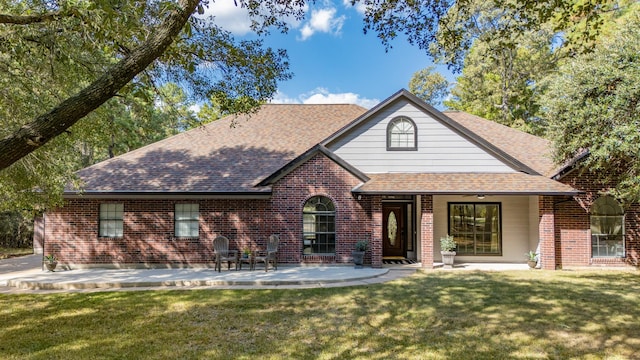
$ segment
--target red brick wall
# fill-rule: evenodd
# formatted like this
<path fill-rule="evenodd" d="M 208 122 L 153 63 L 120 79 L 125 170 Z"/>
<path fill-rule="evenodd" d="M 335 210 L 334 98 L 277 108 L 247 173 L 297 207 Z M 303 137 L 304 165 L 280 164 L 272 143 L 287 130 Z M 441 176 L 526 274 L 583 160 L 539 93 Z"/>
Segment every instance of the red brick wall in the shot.
<path fill-rule="evenodd" d="M 568 266 L 586 266 L 590 264 L 591 255 L 590 224 L 590 220 L 588 215 L 584 209 L 574 200 L 570 198 L 566 199 L 556 198 L 555 213 L 555 220 L 556 224 L 555 229 L 556 249 L 556 262 L 559 267 Z"/>
<path fill-rule="evenodd" d="M 231 247 L 241 249 L 246 246 L 263 249 L 269 234 L 280 234 L 279 261 L 283 263 L 347 263 L 351 261 L 351 252 L 356 241 L 362 239 L 371 240 L 370 200 L 366 197 L 359 201 L 353 198 L 350 190 L 361 182 L 342 168 L 322 155 L 318 155 L 280 180 L 273 188 L 273 197 L 269 200 L 129 200 L 117 199 L 107 200 L 77 199 L 67 200 L 64 207 L 47 212 L 45 220 L 45 253 L 55 253 L 62 263 L 83 265 L 92 264 L 164 266 L 192 266 L 198 264 L 211 265 L 213 255 L 212 240 L 219 235 L 227 236 L 231 241 Z M 307 199 L 316 195 L 328 196 L 336 205 L 336 256 L 302 256 L 302 208 Z M 198 203 L 200 211 L 200 238 L 188 239 L 174 237 L 174 213 L 175 203 Z M 124 203 L 124 238 L 103 238 L 98 236 L 99 203 Z M 366 261 L 371 264 L 371 251 L 367 251 Z M 381 242 L 372 246 L 381 248 Z M 381 263 L 381 254 L 376 263 Z"/>
<path fill-rule="evenodd" d="M 323 155 L 319 154 L 314 157 L 278 181 L 273 187 L 272 204 L 276 218 L 273 222 L 279 227 L 273 231 L 280 234 L 284 245 L 279 256 L 284 257 L 284 262 L 295 263 L 351 263 L 351 254 L 357 240 L 369 240 L 371 249 L 365 254 L 365 263 L 371 264 L 371 250 L 381 246 L 381 239 L 378 243 L 372 241 L 371 219 L 369 215 L 371 211 L 370 198 L 364 197 L 360 200 L 355 199 L 350 190 L 362 182 L 347 171 Z M 326 196 L 332 200 L 336 208 L 336 256 L 302 255 L 302 210 L 305 202 L 310 198 L 317 195 Z"/>
<path fill-rule="evenodd" d="M 142 264 L 153 265 L 164 264 L 189 265 L 210 263 L 213 256 L 212 239 L 219 235 L 224 235 L 232 239 L 232 247 L 254 246 L 263 245 L 268 234 L 269 226 L 262 226 L 270 203 L 266 200 L 125 200 L 120 199 L 106 200 L 74 199 L 67 201 L 64 207 L 47 213 L 45 251 L 54 253 L 66 264 Z M 174 213 L 175 203 L 198 203 L 200 207 L 200 238 L 174 238 Z M 99 218 L 99 208 L 101 203 L 124 203 L 124 238 L 106 238 L 98 236 Z"/>
<path fill-rule="evenodd" d="M 549 270 L 555 270 L 557 265 L 556 260 L 555 224 L 554 203 L 554 198 L 550 196 L 539 196 L 539 230 L 540 252 L 540 260 L 541 268 Z"/>
<path fill-rule="evenodd" d="M 372 267 L 382 267 L 383 245 L 383 237 L 382 233 L 383 225 L 382 196 L 376 195 L 371 198 L 371 214 L 372 222 L 371 220 L 372 242 Z"/>
<path fill-rule="evenodd" d="M 557 262 L 559 266 L 610 266 L 631 265 L 636 266 L 640 265 L 640 204 L 633 204 L 625 207 L 625 258 L 591 258 L 590 216 L 589 212 L 593 203 L 601 194 L 609 189 L 607 185 L 600 182 L 592 174 L 575 171 L 562 178 L 561 182 L 568 184 L 584 193 L 564 201 L 556 199 L 555 211 L 556 215 L 556 226 L 555 233 L 558 252 Z"/>
<path fill-rule="evenodd" d="M 421 204 L 420 204 L 422 213 L 421 220 L 421 261 L 422 267 L 430 269 L 433 268 L 434 258 L 433 250 L 434 246 L 433 232 L 433 196 L 429 195 L 423 195 L 421 198 Z"/>

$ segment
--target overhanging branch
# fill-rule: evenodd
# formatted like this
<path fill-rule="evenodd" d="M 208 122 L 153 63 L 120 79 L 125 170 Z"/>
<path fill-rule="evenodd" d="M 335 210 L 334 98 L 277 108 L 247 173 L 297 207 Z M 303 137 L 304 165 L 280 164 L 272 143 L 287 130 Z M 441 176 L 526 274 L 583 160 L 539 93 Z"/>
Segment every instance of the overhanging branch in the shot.
<path fill-rule="evenodd" d="M 180 0 L 177 7 L 171 11 L 162 23 L 152 31 L 150 37 L 127 56 L 108 70 L 100 77 L 78 93 L 65 100 L 48 112 L 39 116 L 33 121 L 24 125 L 18 130 L 0 141 L 0 170 L 6 169 L 14 163 L 62 133 L 78 121 L 112 97 L 138 74 L 146 68 L 168 48 L 186 23 L 198 4 L 200 0 Z"/>
<path fill-rule="evenodd" d="M 55 20 L 63 15 L 61 12 L 53 12 L 49 13 L 34 15 L 20 15 L 0 14 L 0 24 L 28 25 L 30 24 L 46 22 Z"/>

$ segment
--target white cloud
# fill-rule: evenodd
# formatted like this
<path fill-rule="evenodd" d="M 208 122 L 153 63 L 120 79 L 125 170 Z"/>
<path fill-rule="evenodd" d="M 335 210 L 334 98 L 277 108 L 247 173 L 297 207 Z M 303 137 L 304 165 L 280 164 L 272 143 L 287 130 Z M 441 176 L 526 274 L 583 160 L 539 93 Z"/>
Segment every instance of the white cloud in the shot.
<path fill-rule="evenodd" d="M 337 10 L 334 8 L 323 8 L 325 9 L 313 10 L 311 12 L 311 19 L 302 27 L 300 40 L 306 40 L 317 32 L 327 33 L 335 35 L 340 34 L 347 16 L 342 15 L 336 18 Z"/>
<path fill-rule="evenodd" d="M 201 16 L 207 18 L 210 16 L 214 16 L 214 22 L 223 29 L 227 30 L 236 35 L 242 36 L 250 32 L 251 21 L 248 14 L 247 9 L 235 5 L 233 1 L 218 1 L 214 2 L 210 2 L 207 8 L 205 6 L 205 13 Z"/>
<path fill-rule="evenodd" d="M 363 98 L 358 94 L 349 92 L 343 93 L 330 93 L 327 89 L 321 88 L 317 88 L 307 93 L 299 95 L 297 98 L 291 98 L 280 92 L 278 92 L 271 103 L 282 104 L 356 104 L 368 109 L 369 109 L 378 104 L 381 100 Z"/>
<path fill-rule="evenodd" d="M 247 9 L 235 4 L 233 0 L 210 2 L 208 7 L 205 7 L 205 13 L 200 17 L 207 18 L 213 15 L 215 24 L 237 36 L 242 36 L 252 31 L 251 28 L 251 19 L 249 16 Z M 300 21 L 293 16 L 283 18 L 290 28 L 297 29 L 300 25 Z M 308 10 L 308 5 L 304 4 L 303 10 L 306 14 Z"/>
<path fill-rule="evenodd" d="M 343 0 L 343 5 L 347 8 L 351 8 L 353 7 L 359 14 L 364 15 L 366 11 L 366 4 L 365 6 L 362 2 L 358 2 L 355 6 L 351 4 L 351 0 Z"/>

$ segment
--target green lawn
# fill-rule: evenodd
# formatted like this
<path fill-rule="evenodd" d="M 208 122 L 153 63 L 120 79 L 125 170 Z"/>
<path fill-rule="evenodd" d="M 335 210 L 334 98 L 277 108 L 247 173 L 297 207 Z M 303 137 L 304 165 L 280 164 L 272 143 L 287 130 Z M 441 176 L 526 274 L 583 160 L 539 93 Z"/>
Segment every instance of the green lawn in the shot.
<path fill-rule="evenodd" d="M 438 271 L 419 273 L 411 277 L 383 284 L 361 287 L 318 289 L 268 290 L 179 290 L 13 295 L 0 295 L 0 359 L 281 359 L 285 358 L 302 359 L 630 359 L 640 357 L 640 282 L 636 271 L 602 271 L 595 272 L 574 271 L 454 272 Z"/>
<path fill-rule="evenodd" d="M 33 248 L 12 248 L 0 247 L 0 259 L 3 259 L 11 257 L 22 256 L 26 255 L 33 254 Z"/>

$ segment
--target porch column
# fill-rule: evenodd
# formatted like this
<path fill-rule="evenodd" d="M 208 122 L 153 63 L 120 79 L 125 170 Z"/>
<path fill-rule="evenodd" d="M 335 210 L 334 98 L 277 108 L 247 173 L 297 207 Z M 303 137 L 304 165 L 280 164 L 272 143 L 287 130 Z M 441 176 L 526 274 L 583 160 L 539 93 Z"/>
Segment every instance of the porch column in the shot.
<path fill-rule="evenodd" d="M 433 224 L 433 195 L 422 195 L 420 200 L 421 212 L 420 222 L 421 240 L 421 260 L 422 268 L 428 269 L 432 269 L 434 265 L 434 257 L 433 253 L 434 251 L 433 240 L 434 236 L 433 233 L 434 229 Z"/>
<path fill-rule="evenodd" d="M 555 224 L 553 202 L 553 197 L 549 196 L 539 196 L 539 232 L 540 252 L 539 256 L 542 269 L 551 270 L 556 270 L 556 258 L 555 235 Z"/>
<path fill-rule="evenodd" d="M 383 249 L 382 224 L 383 219 L 382 208 L 382 196 L 373 196 L 371 200 L 371 212 L 372 216 L 371 221 L 372 232 L 371 237 L 371 260 L 373 268 L 381 268 L 382 266 Z"/>

